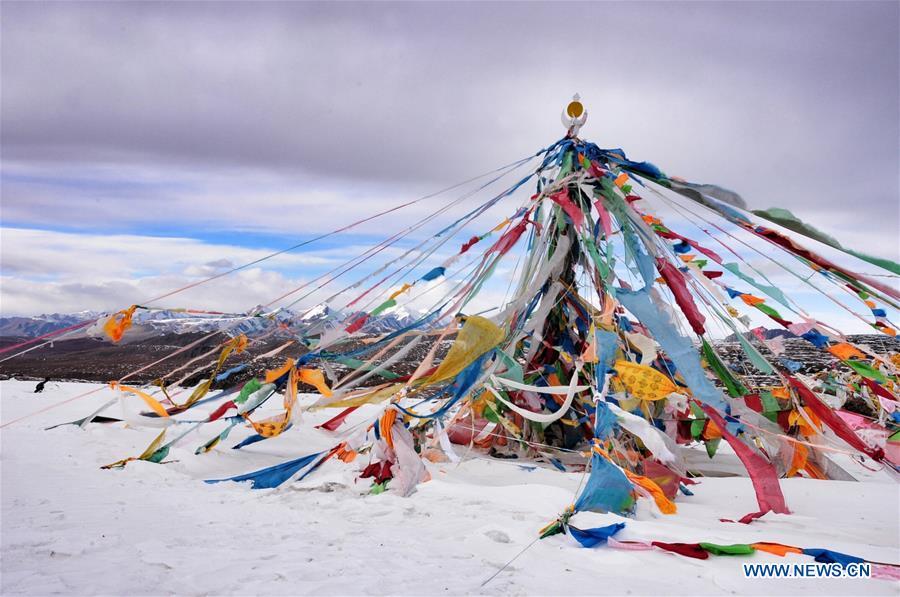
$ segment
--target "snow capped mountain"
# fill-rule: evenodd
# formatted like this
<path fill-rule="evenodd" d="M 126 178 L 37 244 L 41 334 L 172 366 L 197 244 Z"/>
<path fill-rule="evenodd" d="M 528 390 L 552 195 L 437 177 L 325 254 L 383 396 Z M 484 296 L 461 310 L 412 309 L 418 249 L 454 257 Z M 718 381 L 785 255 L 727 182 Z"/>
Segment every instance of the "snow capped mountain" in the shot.
<path fill-rule="evenodd" d="M 306 310 L 300 318 L 300 320 L 306 322 L 324 320 L 333 314 L 333 310 L 326 304 L 323 303 Z"/>
<path fill-rule="evenodd" d="M 76 313 L 68 314 L 61 314 L 57 313 L 40 315 L 31 317 L 23 317 L 17 316 L 0 318 L 0 336 L 35 337 L 97 318 L 102 314 L 89 310 Z"/>
<path fill-rule="evenodd" d="M 320 304 L 311 308 L 295 311 L 280 309 L 274 311 L 258 306 L 243 314 L 202 314 L 171 310 L 137 310 L 134 315 L 132 328 L 128 334 L 131 339 L 142 339 L 154 334 L 199 332 L 206 333 L 218 330 L 227 330 L 229 334 L 236 335 L 242 333 L 251 335 L 270 330 L 275 323 L 286 333 L 308 335 L 320 333 L 325 323 L 343 322 L 363 314 L 336 310 L 325 304 Z M 0 336 L 35 337 L 80 323 L 103 317 L 107 314 L 89 311 L 64 314 L 57 313 L 26 317 L 0 317 Z M 402 328 L 422 317 L 423 313 L 398 307 L 368 322 L 362 333 L 386 333 Z"/>

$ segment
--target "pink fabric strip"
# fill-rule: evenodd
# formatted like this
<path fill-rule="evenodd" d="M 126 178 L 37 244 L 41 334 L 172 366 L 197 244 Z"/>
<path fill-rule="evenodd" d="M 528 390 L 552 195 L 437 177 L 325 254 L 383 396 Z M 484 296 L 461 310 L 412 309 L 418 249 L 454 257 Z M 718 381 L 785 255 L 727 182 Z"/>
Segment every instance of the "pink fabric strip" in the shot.
<path fill-rule="evenodd" d="M 562 208 L 571 219 L 576 229 L 580 230 L 583 224 L 584 213 L 579 207 L 574 204 L 569 196 L 568 189 L 564 187 L 564 189 L 556 193 L 549 195 L 550 199 L 560 205 Z"/>
<path fill-rule="evenodd" d="M 598 212 L 601 225 L 607 238 L 611 237 L 613 232 L 610 215 L 603 205 L 602 199 L 598 199 L 594 204 Z"/>
<path fill-rule="evenodd" d="M 648 543 L 639 541 L 619 541 L 611 537 L 607 539 L 607 545 L 611 548 L 634 551 L 643 551 L 652 549 L 652 545 Z"/>
<path fill-rule="evenodd" d="M 871 570 L 871 577 L 873 578 L 891 580 L 900 581 L 900 567 L 880 564 L 873 564 Z"/>

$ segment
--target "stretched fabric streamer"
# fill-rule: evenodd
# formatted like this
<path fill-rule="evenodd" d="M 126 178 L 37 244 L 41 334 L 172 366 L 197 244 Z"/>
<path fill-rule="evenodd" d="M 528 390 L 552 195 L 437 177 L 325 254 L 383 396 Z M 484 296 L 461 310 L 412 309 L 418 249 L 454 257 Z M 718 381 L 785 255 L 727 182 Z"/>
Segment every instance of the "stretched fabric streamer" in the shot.
<path fill-rule="evenodd" d="M 510 229 L 488 250 L 486 254 L 494 252 L 502 255 L 509 251 L 518 241 L 526 229 L 528 222 L 524 217 L 517 225 Z"/>
<path fill-rule="evenodd" d="M 527 420 L 544 424 L 549 424 L 562 418 L 569 411 L 575 395 L 577 387 L 588 389 L 590 386 L 576 386 L 577 375 L 573 375 L 570 385 L 566 389 L 566 397 L 563 403 L 554 413 L 546 414 L 536 413 L 520 407 L 505 399 L 490 385 L 486 386 L 496 399 Z"/>
<path fill-rule="evenodd" d="M 865 385 L 877 395 L 882 398 L 885 398 L 891 401 L 897 401 L 897 399 L 894 394 L 893 394 L 877 383 L 872 380 L 867 378 L 863 378 L 862 380 Z"/>
<path fill-rule="evenodd" d="M 851 563 L 863 563 L 867 561 L 858 557 L 830 550 L 818 548 L 804 548 L 801 553 L 814 557 L 815 561 L 822 563 L 839 564 L 844 567 Z"/>
<path fill-rule="evenodd" d="M 390 380 L 399 378 L 401 376 L 381 367 L 380 365 L 370 364 L 365 361 L 357 359 L 337 357 L 333 359 L 334 361 L 345 365 L 355 370 L 357 369 L 365 371 L 373 372 L 384 379 Z"/>
<path fill-rule="evenodd" d="M 243 419 L 239 417 L 233 417 L 227 427 L 217 435 L 206 442 L 195 450 L 195 455 L 198 455 L 210 452 L 214 448 L 228 437 L 233 428 L 237 425 L 243 422 Z"/>
<path fill-rule="evenodd" d="M 226 402 L 221 405 L 210 414 L 207 419 L 207 422 L 215 421 L 224 416 L 227 411 L 233 408 L 237 408 L 235 402 L 230 400 Z"/>
<path fill-rule="evenodd" d="M 159 401 L 148 394 L 133 387 L 121 385 L 116 382 L 111 382 L 110 387 L 113 389 L 117 389 L 125 393 L 130 393 L 139 397 L 160 417 L 169 417 L 169 414 Z"/>
<path fill-rule="evenodd" d="M 649 543 L 638 541 L 619 541 L 612 537 L 607 538 L 607 545 L 612 548 L 617 549 L 633 551 L 645 551 L 652 550 L 653 546 Z"/>
<path fill-rule="evenodd" d="M 888 380 L 886 376 L 869 364 L 858 361 L 850 360 L 843 362 L 864 378 L 870 379 L 881 383 L 887 383 Z"/>
<path fill-rule="evenodd" d="M 826 405 L 804 384 L 795 377 L 785 374 L 785 376 L 807 406 L 812 410 L 814 414 L 842 439 L 857 450 L 866 454 L 876 461 L 884 460 L 884 452 L 882 448 L 869 446 L 832 410 Z"/>
<path fill-rule="evenodd" d="M 299 369 L 298 381 L 314 386 L 321 394 L 327 398 L 332 396 L 332 391 L 328 386 L 325 380 L 323 372 L 318 369 L 304 369 Z"/>
<path fill-rule="evenodd" d="M 900 581 L 900 567 L 892 565 L 878 564 L 873 564 L 871 570 L 871 577 L 874 578 L 888 580 Z"/>
<path fill-rule="evenodd" d="M 194 389 L 186 402 L 180 405 L 172 402 L 179 413 L 190 408 L 206 396 L 210 390 L 213 382 L 224 365 L 229 356 L 233 353 L 241 354 L 249 344 L 248 336 L 241 334 L 226 343 L 221 352 L 217 360 L 212 372 L 208 378 Z"/>
<path fill-rule="evenodd" d="M 631 482 L 647 491 L 651 496 L 659 509 L 664 514 L 674 514 L 678 511 L 675 503 L 667 497 L 661 488 L 652 480 L 646 477 L 631 472 L 626 469 L 622 469 L 626 476 Z"/>
<path fill-rule="evenodd" d="M 759 226 L 752 230 L 757 235 L 767 239 L 793 253 L 800 256 L 825 269 L 834 272 L 851 281 L 860 281 L 888 296 L 896 300 L 900 300 L 900 292 L 867 276 L 856 273 L 841 267 L 821 256 L 795 243 L 788 237 L 774 230 Z"/>
<path fill-rule="evenodd" d="M 751 547 L 756 550 L 762 551 L 776 555 L 783 558 L 787 553 L 803 554 L 803 550 L 799 548 L 777 543 L 760 542 L 751 544 Z"/>
<path fill-rule="evenodd" d="M 625 527 L 625 523 L 615 523 L 607 526 L 587 529 L 580 529 L 570 525 L 566 525 L 566 531 L 584 547 L 590 548 L 602 544 L 606 544 L 608 540 L 620 531 Z"/>
<path fill-rule="evenodd" d="M 369 318 L 369 314 L 364 314 L 356 318 L 346 329 L 346 333 L 352 334 L 360 330 L 367 322 Z"/>
<path fill-rule="evenodd" d="M 236 482 L 251 481 L 253 489 L 261 489 L 278 487 L 296 473 L 324 454 L 326 452 L 319 452 L 276 465 L 233 477 L 221 479 L 205 480 L 207 484 L 212 484 L 229 481 Z"/>
<path fill-rule="evenodd" d="M 700 542 L 700 547 L 714 555 L 751 555 L 755 550 L 751 545 L 745 544 L 720 545 L 712 543 Z"/>
<path fill-rule="evenodd" d="M 647 420 L 627 412 L 610 402 L 605 402 L 606 407 L 617 417 L 619 425 L 640 439 L 648 450 L 658 459 L 664 463 L 670 463 L 675 462 L 676 458 L 666 443 L 663 433 L 658 429 L 652 426 Z"/>
<path fill-rule="evenodd" d="M 526 384 L 505 378 L 491 375 L 491 379 L 495 384 L 506 386 L 513 389 L 523 391 L 529 391 L 538 393 L 553 394 L 562 394 L 568 392 L 571 387 L 576 393 L 590 389 L 592 386 L 585 385 L 565 386 L 559 385 L 541 386 Z"/>
<path fill-rule="evenodd" d="M 391 430 L 391 436 L 393 440 L 392 447 L 397 457 L 397 462 L 390 468 L 393 476 L 392 488 L 396 483 L 396 488 L 403 497 L 409 496 L 415 489 L 416 485 L 429 479 L 428 473 L 421 459 L 415 450 L 413 437 L 403 424 L 399 421 L 394 421 Z"/>
<path fill-rule="evenodd" d="M 882 268 L 895 274 L 900 274 L 900 264 L 891 260 L 877 257 L 843 247 L 837 240 L 809 224 L 802 221 L 787 209 L 779 208 L 770 208 L 766 210 L 753 210 L 751 213 L 793 231 L 872 264 Z"/>
<path fill-rule="evenodd" d="M 609 149 L 601 149 L 593 144 L 588 144 L 585 150 L 585 154 L 591 161 L 607 161 L 617 164 L 627 171 L 639 173 L 646 176 L 661 183 L 669 180 L 667 176 L 657 167 L 649 162 L 637 162 L 629 160 L 621 148 Z"/>
<path fill-rule="evenodd" d="M 718 379 L 722 382 L 726 389 L 732 397 L 739 397 L 748 393 L 747 389 L 736 379 L 732 375 L 728 368 L 721 361 L 713 349 L 706 340 L 702 340 L 701 351 L 708 364 Z"/>
<path fill-rule="evenodd" d="M 647 215 L 642 215 L 643 219 L 649 224 L 657 235 L 668 240 L 678 240 L 689 248 L 695 249 L 718 264 L 723 262 L 721 256 L 692 239 L 688 238 L 665 227 L 659 219 L 655 217 Z"/>
<path fill-rule="evenodd" d="M 699 311 L 690 292 L 687 287 L 683 275 L 673 265 L 663 258 L 661 257 L 656 259 L 656 266 L 674 296 L 676 302 L 687 319 L 693 330 L 697 335 L 702 335 L 706 332 L 704 326 L 705 320 L 704 316 Z"/>
<path fill-rule="evenodd" d="M 584 213 L 580 207 L 576 206 L 570 198 L 567 186 L 558 192 L 548 196 L 551 200 L 559 205 L 571 220 L 577 231 L 580 230 L 584 222 Z"/>
<path fill-rule="evenodd" d="M 651 459 L 644 459 L 643 464 L 644 476 L 654 481 L 663 491 L 667 498 L 674 500 L 678 493 L 679 486 L 683 479 L 680 475 L 667 467 Z"/>
<path fill-rule="evenodd" d="M 492 353 L 488 352 L 483 354 L 461 371 L 451 384 L 444 388 L 436 395 L 431 397 L 432 400 L 442 397 L 446 392 L 451 391 L 451 397 L 437 410 L 429 414 L 417 413 L 403 407 L 396 403 L 391 404 L 394 408 L 411 417 L 426 419 L 436 419 L 444 416 L 453 406 L 470 393 L 475 383 L 479 379 L 484 363 Z"/>
<path fill-rule="evenodd" d="M 737 263 L 723 263 L 722 267 L 752 286 L 769 296 L 785 307 L 790 308 L 789 302 L 783 292 L 779 289 L 773 286 L 765 285 L 758 282 L 753 278 L 741 271 Z"/>
<path fill-rule="evenodd" d="M 672 189 L 696 202 L 704 205 L 717 212 L 731 222 L 760 237 L 765 238 L 780 246 L 789 252 L 799 256 L 823 268 L 837 273 L 849 279 L 861 280 L 870 286 L 895 299 L 900 299 L 900 292 L 876 281 L 843 268 L 793 242 L 790 238 L 774 230 L 759 226 L 755 226 L 747 217 L 737 210 L 696 190 L 697 185 L 675 181 L 670 181 Z"/>
<path fill-rule="evenodd" d="M 231 448 L 236 450 L 244 447 L 270 438 L 272 436 L 268 436 L 256 434 L 246 438 Z"/>
<path fill-rule="evenodd" d="M 249 422 L 256 432 L 265 439 L 277 436 L 290 427 L 292 418 L 293 409 L 297 399 L 299 376 L 296 369 L 291 369 L 288 374 L 288 379 L 284 393 L 283 405 L 285 410 L 280 414 L 261 421 L 254 421 L 250 420 L 248 415 L 244 414 L 245 419 Z"/>
<path fill-rule="evenodd" d="M 372 388 L 368 388 L 352 393 L 337 401 L 329 403 L 323 406 L 334 408 L 341 408 L 358 407 L 367 404 L 372 404 L 381 402 L 388 399 L 401 390 L 405 386 L 401 383 L 386 384 Z"/>
<path fill-rule="evenodd" d="M 629 343 L 637 349 L 641 354 L 641 364 L 645 365 L 651 363 L 657 359 L 657 353 L 655 343 L 652 338 L 649 337 L 642 334 L 632 333 L 626 333 L 625 336 Z"/>
<path fill-rule="evenodd" d="M 246 369 L 249 366 L 245 363 L 232 367 L 221 373 L 216 376 L 215 379 L 216 382 L 222 382 L 233 374 L 238 373 Z"/>
<path fill-rule="evenodd" d="M 369 313 L 369 317 L 375 317 L 379 315 L 383 312 L 387 310 L 396 306 L 398 304 L 394 298 L 391 298 L 381 304 Z"/>
<path fill-rule="evenodd" d="M 664 399 L 670 394 L 678 391 L 678 387 L 665 375 L 649 366 L 637 364 L 622 360 L 615 362 L 616 377 L 621 381 L 628 393 L 639 399 L 653 401 Z"/>
<path fill-rule="evenodd" d="M 336 431 L 349 415 L 357 409 L 357 406 L 347 408 L 331 419 L 315 427 L 332 431 Z"/>
<path fill-rule="evenodd" d="M 621 470 L 595 451 L 592 456 L 591 463 L 591 471 L 587 481 L 580 495 L 574 505 L 574 512 L 586 511 L 624 513 L 631 509 L 634 501 L 631 494 L 632 485 Z"/>
<path fill-rule="evenodd" d="M 772 366 L 752 344 L 732 325 L 731 327 L 737 332 L 737 337 L 745 354 L 748 358 L 753 366 L 763 373 L 771 375 L 777 374 L 775 370 Z"/>
<path fill-rule="evenodd" d="M 616 298 L 649 329 L 655 339 L 663 349 L 668 357 L 675 365 L 695 397 L 702 402 L 727 413 L 731 411 L 720 392 L 706 376 L 696 351 L 688 339 L 680 335 L 667 320 L 666 316 L 652 303 L 646 290 L 634 291 L 616 289 Z"/>
<path fill-rule="evenodd" d="M 421 277 L 421 281 L 432 281 L 442 276 L 446 273 L 446 268 L 442 266 L 439 266 L 434 268 Z"/>
<path fill-rule="evenodd" d="M 335 384 L 338 386 L 343 386 L 352 385 L 357 387 L 361 387 L 365 381 L 377 375 L 387 379 L 399 379 L 400 375 L 384 375 L 383 373 L 391 367 L 400 362 L 416 347 L 423 338 L 423 336 L 417 336 L 409 342 L 377 365 L 375 364 L 385 352 L 386 353 L 402 342 L 403 338 L 398 338 L 393 342 L 371 357 L 369 361 L 363 364 L 366 365 L 350 373 Z M 353 377 L 363 370 L 368 369 L 368 372 L 359 377 Z"/>
<path fill-rule="evenodd" d="M 866 355 L 849 343 L 839 343 L 828 346 L 827 350 L 833 355 L 840 360 L 849 360 L 854 358 L 859 359 L 865 359 Z"/>
<path fill-rule="evenodd" d="M 158 462 L 164 458 L 164 455 L 156 460 L 151 460 L 151 459 L 160 447 L 165 437 L 167 429 L 164 429 L 148 446 L 138 457 L 129 457 L 101 467 L 101 469 L 121 468 L 133 461 L 140 460 Z"/>
<path fill-rule="evenodd" d="M 730 445 L 747 470 L 754 488 L 760 509 L 758 512 L 746 515 L 739 521 L 746 524 L 770 511 L 782 514 L 790 513 L 784 501 L 774 466 L 767 462 L 739 439 L 728 431 L 726 422 L 718 412 L 706 405 L 700 404 L 701 409 L 715 423 L 723 437 Z"/>
<path fill-rule="evenodd" d="M 465 321 L 447 355 L 438 368 L 427 380 L 426 384 L 433 384 L 454 377 L 479 357 L 498 345 L 505 336 L 503 330 L 489 320 L 479 316 L 468 316 Z"/>
<path fill-rule="evenodd" d="M 271 383 L 263 385 L 242 404 L 238 405 L 238 414 L 241 415 L 252 413 L 256 409 L 268 400 L 276 392 L 276 385 Z"/>
<path fill-rule="evenodd" d="M 122 422 L 122 419 L 104 416 L 93 416 L 89 415 L 89 416 L 73 421 L 57 424 L 44 428 L 44 431 L 48 431 L 60 427 L 71 425 L 75 425 L 83 428 L 87 421 L 88 422 L 103 424 L 118 422 Z M 115 399 L 110 402 L 115 402 Z"/>
<path fill-rule="evenodd" d="M 293 369 L 295 364 L 294 360 L 289 358 L 285 362 L 284 364 L 276 369 L 268 370 L 265 373 L 264 379 L 266 384 L 273 383 L 288 373 Z"/>
<path fill-rule="evenodd" d="M 603 205 L 602 199 L 599 199 L 593 203 L 599 215 L 599 220 L 607 239 L 611 238 L 613 233 L 611 218 L 609 213 Z"/>
<path fill-rule="evenodd" d="M 103 331 L 113 343 L 118 343 L 122 338 L 126 330 L 132 326 L 132 321 L 134 313 L 138 306 L 134 305 L 126 309 L 109 316 L 103 326 Z"/>
<path fill-rule="evenodd" d="M 867 284 L 896 299 L 900 298 L 900 293 L 893 289 L 870 278 L 855 273 L 840 267 L 824 258 L 795 243 L 789 238 L 774 230 L 760 226 L 755 226 L 747 217 L 737 210 L 695 190 L 696 185 L 671 181 L 671 188 L 692 200 L 702 204 L 717 212 L 729 221 L 762 238 L 766 238 L 790 252 L 816 264 L 821 267 L 838 273 L 851 279 L 862 280 Z"/>
<path fill-rule="evenodd" d="M 263 387 L 263 385 L 259 380 L 254 378 L 248 381 L 241 390 L 238 397 L 233 400 L 237 404 L 244 404 L 250 396 L 255 393 Z"/>
<path fill-rule="evenodd" d="M 703 549 L 699 543 L 669 543 L 656 541 L 652 541 L 651 545 L 658 548 L 684 556 L 696 559 L 709 559 L 709 552 Z"/>

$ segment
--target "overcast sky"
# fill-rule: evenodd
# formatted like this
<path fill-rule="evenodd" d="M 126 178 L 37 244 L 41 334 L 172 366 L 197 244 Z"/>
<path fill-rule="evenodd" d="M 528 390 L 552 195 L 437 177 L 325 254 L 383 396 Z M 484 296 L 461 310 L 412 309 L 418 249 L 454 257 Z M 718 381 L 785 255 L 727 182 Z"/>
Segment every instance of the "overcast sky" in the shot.
<path fill-rule="evenodd" d="M 740 192 L 752 208 L 784 207 L 856 249 L 900 259 L 900 113 L 900 6 L 897 2 L 429 3 L 20 3 L 0 3 L 2 30 L 2 309 L 4 314 L 120 308 L 236 262 L 240 263 L 355 219 L 529 155 L 564 134 L 558 115 L 573 93 L 580 92 L 590 114 L 582 135 L 604 147 L 623 147 L 633 159 L 652 161 L 670 175 L 722 185 Z M 190 295 L 191 305 L 244 310 L 339 263 L 343 243 L 322 243 L 264 269 L 255 269 Z M 396 217 L 362 227 L 342 242 L 362 246 L 442 205 L 439 198 Z"/>

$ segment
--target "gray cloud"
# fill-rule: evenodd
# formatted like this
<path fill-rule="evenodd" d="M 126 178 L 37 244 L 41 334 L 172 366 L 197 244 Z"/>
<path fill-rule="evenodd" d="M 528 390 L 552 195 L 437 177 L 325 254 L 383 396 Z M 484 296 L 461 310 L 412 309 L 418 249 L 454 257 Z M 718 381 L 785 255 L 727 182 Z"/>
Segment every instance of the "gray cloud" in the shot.
<path fill-rule="evenodd" d="M 50 176 L 72 161 L 109 169 L 135 165 L 216 173 L 247 172 L 246 181 L 277 179 L 286 192 L 315 180 L 327 180 L 352 204 L 360 188 L 436 188 L 529 153 L 562 135 L 558 112 L 575 90 L 584 97 L 591 115 L 584 135 L 604 146 L 622 146 L 635 158 L 653 161 L 667 172 L 700 182 L 717 183 L 740 192 L 752 207 L 783 206 L 837 236 L 866 227 L 886 245 L 880 253 L 897 258 L 899 122 L 898 4 L 893 2 L 522 3 L 35 3 L 4 3 L 2 25 L 2 148 L 5 162 Z M 28 208 L 37 191 L 19 183 L 4 185 L 4 204 L 21 220 L 40 221 L 65 192 L 41 189 L 41 209 Z M 178 196 L 207 193 L 201 180 Z M 144 191 L 106 199 L 113 207 Z"/>

